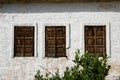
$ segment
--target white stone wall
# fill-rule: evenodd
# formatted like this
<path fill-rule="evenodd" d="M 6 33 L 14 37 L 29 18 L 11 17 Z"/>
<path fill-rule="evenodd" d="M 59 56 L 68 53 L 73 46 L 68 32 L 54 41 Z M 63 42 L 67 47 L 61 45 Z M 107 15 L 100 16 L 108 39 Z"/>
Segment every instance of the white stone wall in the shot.
<path fill-rule="evenodd" d="M 108 63 L 111 64 L 112 68 L 110 71 L 109 76 L 106 78 L 109 80 L 116 80 L 115 78 L 119 76 L 120 74 L 120 68 L 119 70 L 120 64 L 120 53 L 119 55 L 120 49 L 120 33 L 119 35 L 120 29 L 120 2 L 113 2 L 109 3 L 72 3 L 52 4 L 0 4 L 0 56 L 0 80 L 33 80 L 34 76 L 35 75 L 37 70 L 40 69 L 42 73 L 53 72 L 54 72 L 59 68 L 61 75 L 65 68 L 65 66 L 71 66 L 73 65 L 72 60 L 73 59 L 75 54 L 74 53 L 76 49 L 80 48 L 82 53 L 84 52 L 84 26 L 87 25 L 106 25 L 107 29 L 107 37 L 106 35 L 107 41 L 107 53 L 110 58 Z M 67 30 L 69 33 L 67 37 L 68 41 L 67 40 L 68 47 L 66 47 L 67 53 L 67 58 L 45 58 L 44 55 L 44 41 L 43 37 L 44 38 L 43 34 L 45 25 L 49 25 L 47 24 L 54 25 L 65 25 L 69 27 Z M 14 26 L 17 25 L 30 25 L 30 24 L 35 26 L 36 28 L 36 37 L 35 44 L 36 42 L 35 48 L 36 46 L 35 52 L 36 56 L 31 58 L 22 58 L 13 57 L 14 46 Z"/>

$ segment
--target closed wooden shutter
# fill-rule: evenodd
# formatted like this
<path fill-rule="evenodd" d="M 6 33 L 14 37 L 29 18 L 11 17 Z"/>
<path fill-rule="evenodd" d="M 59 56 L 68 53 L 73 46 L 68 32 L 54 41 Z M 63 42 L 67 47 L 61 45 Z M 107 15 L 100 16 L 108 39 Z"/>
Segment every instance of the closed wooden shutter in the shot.
<path fill-rule="evenodd" d="M 14 35 L 14 56 L 17 57 L 29 57 L 34 56 L 34 27 L 32 26 L 26 26 L 28 27 L 20 26 L 15 26 Z"/>
<path fill-rule="evenodd" d="M 46 26 L 45 31 L 46 32 L 45 37 L 45 47 L 46 45 L 45 50 L 45 56 L 48 57 L 65 57 L 66 55 L 66 47 L 65 49 L 66 43 L 66 30 L 65 26 Z"/>
<path fill-rule="evenodd" d="M 46 32 L 45 39 L 45 47 L 46 45 L 45 52 L 46 52 L 45 56 L 48 57 L 55 57 L 55 27 L 46 27 L 45 32 Z"/>
<path fill-rule="evenodd" d="M 95 54 L 99 54 L 99 56 L 103 56 L 106 55 L 106 27 L 104 26 L 85 26 L 85 50 L 94 55 Z"/>

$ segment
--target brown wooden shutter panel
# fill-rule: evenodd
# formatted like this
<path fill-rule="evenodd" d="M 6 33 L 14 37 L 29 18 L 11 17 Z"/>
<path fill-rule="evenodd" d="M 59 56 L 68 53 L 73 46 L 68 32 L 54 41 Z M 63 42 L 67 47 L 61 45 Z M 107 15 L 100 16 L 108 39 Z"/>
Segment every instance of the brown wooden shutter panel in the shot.
<path fill-rule="evenodd" d="M 46 27 L 45 30 L 46 34 L 45 35 L 45 47 L 46 45 L 45 52 L 46 53 L 45 56 L 48 57 L 55 57 L 55 28 L 53 27 Z"/>
<path fill-rule="evenodd" d="M 105 26 L 85 26 L 85 50 L 89 51 L 89 53 L 94 54 L 98 53 L 99 55 L 100 56 L 104 56 L 106 53 L 106 30 Z"/>
<path fill-rule="evenodd" d="M 66 40 L 66 32 L 65 34 L 66 30 L 65 32 L 65 27 L 61 26 L 56 27 L 54 26 L 46 26 L 45 31 L 46 32 L 45 37 L 45 47 L 46 45 L 45 52 L 45 56 L 48 57 L 64 57 L 65 56 L 65 52 L 66 52 L 65 48 L 66 44 L 65 46 Z"/>
<path fill-rule="evenodd" d="M 60 27 L 56 28 L 56 54 L 57 52 L 56 57 L 65 57 L 66 47 L 65 49 L 66 44 L 65 46 L 66 40 L 66 32 L 65 34 L 66 30 L 65 27 Z"/>
<path fill-rule="evenodd" d="M 15 30 L 14 35 L 15 33 L 14 38 L 14 48 L 15 52 L 14 50 L 15 54 L 14 53 L 15 57 L 29 57 L 34 56 L 34 27 L 32 26 L 26 26 L 28 27 L 20 26 L 15 26 Z"/>
<path fill-rule="evenodd" d="M 100 57 L 101 56 L 107 55 L 105 54 L 106 52 L 106 30 L 105 26 L 100 26 L 102 27 L 96 27 L 96 52 L 99 53 Z"/>

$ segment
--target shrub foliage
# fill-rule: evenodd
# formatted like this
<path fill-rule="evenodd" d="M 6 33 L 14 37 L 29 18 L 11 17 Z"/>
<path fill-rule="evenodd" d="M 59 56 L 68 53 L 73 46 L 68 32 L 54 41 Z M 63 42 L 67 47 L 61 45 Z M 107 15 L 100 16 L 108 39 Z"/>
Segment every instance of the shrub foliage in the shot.
<path fill-rule="evenodd" d="M 75 64 L 74 66 L 70 68 L 68 67 L 67 66 L 65 72 L 64 70 L 64 75 L 61 77 L 60 78 L 59 71 L 56 72 L 55 75 L 54 75 L 51 77 L 49 77 L 49 74 L 45 74 L 47 75 L 44 77 L 43 76 L 40 72 L 40 70 L 38 70 L 36 75 L 35 76 L 34 80 L 105 80 L 105 78 L 108 74 L 108 72 L 110 68 L 109 64 L 108 66 L 107 63 L 107 59 L 109 59 L 105 56 L 101 58 L 100 59 L 98 55 L 91 55 L 87 52 L 81 56 L 80 55 L 80 50 L 78 50 L 80 49 L 76 50 L 75 55 L 76 53 L 75 58 L 73 61 Z"/>

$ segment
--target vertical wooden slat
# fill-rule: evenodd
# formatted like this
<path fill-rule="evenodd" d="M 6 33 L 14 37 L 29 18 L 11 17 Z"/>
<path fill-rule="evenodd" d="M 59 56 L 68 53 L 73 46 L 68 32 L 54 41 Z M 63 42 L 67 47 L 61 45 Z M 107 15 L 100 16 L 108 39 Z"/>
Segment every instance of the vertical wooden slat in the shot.
<path fill-rule="evenodd" d="M 96 42 L 96 26 L 93 27 L 94 31 L 94 47 L 95 51 L 94 49 L 94 54 L 98 53 L 97 52 L 96 49 L 97 49 Z"/>
<path fill-rule="evenodd" d="M 54 34 L 54 57 L 56 57 L 56 28 L 53 26 L 52 25 L 54 32 L 53 30 Z M 52 53 L 51 52 L 51 54 L 52 54 Z"/>

